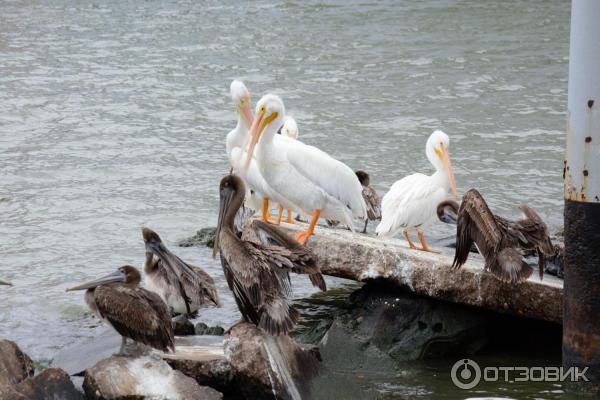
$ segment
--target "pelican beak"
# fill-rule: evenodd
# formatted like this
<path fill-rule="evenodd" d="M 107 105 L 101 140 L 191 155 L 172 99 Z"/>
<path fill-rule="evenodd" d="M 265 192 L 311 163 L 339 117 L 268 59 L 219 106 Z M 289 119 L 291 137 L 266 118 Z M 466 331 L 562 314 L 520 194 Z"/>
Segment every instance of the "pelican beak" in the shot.
<path fill-rule="evenodd" d="M 250 127 L 252 125 L 254 118 L 252 110 L 249 101 L 245 101 L 241 104 L 239 104 L 236 108 L 238 113 L 240 114 L 246 125 L 246 127 Z"/>
<path fill-rule="evenodd" d="M 249 165 L 254 153 L 255 147 L 259 140 L 267 125 L 268 125 L 279 116 L 277 112 L 272 112 L 269 116 L 265 117 L 266 110 L 263 107 L 259 112 L 254 120 L 252 125 L 250 129 L 250 136 L 251 140 L 250 145 L 248 152 L 246 161 L 244 167 L 244 174 L 246 174 Z"/>
<path fill-rule="evenodd" d="M 117 271 L 92 281 L 70 288 L 66 289 L 67 292 L 72 291 L 91 289 L 95 288 L 99 286 L 117 282 L 126 282 L 126 276 L 119 269 Z"/>
<path fill-rule="evenodd" d="M 221 188 L 220 193 L 220 203 L 218 219 L 217 228 L 214 241 L 212 255 L 213 259 L 216 258 L 216 255 L 219 250 L 220 239 L 220 232 L 222 227 L 224 223 L 224 216 L 228 209 L 230 204 L 233 197 L 234 191 L 227 187 L 228 188 Z"/>
<path fill-rule="evenodd" d="M 12 283 L 7 281 L 0 280 L 0 285 L 3 285 L 12 286 Z"/>
<path fill-rule="evenodd" d="M 454 198 L 458 198 L 458 194 L 457 189 L 456 182 L 452 167 L 448 150 L 446 146 L 442 142 L 440 145 L 440 149 L 435 148 L 435 152 L 441 160 L 446 171 L 447 172 L 451 187 L 451 190 Z"/>
<path fill-rule="evenodd" d="M 163 261 L 164 265 L 170 268 L 175 265 L 176 265 L 180 268 L 182 272 L 188 276 L 194 282 L 198 280 L 197 274 L 193 271 L 189 265 L 170 252 L 164 245 L 157 234 L 156 237 L 149 240 L 145 239 L 145 243 L 147 258 L 149 253 L 156 255 L 159 259 Z M 178 274 L 174 271 L 173 271 L 176 275 Z"/>
<path fill-rule="evenodd" d="M 448 205 L 446 205 L 442 207 L 438 207 L 437 213 L 440 220 L 445 223 L 450 224 L 456 225 L 457 223 L 457 216 L 453 209 Z"/>

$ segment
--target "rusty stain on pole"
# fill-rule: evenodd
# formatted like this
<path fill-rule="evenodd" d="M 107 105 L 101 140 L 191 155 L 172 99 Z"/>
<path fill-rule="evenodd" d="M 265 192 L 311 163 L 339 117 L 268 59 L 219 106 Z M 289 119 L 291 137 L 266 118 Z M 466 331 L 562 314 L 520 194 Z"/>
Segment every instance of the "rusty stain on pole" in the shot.
<path fill-rule="evenodd" d="M 586 377 L 590 380 L 569 385 L 570 389 L 600 395 L 600 108 L 600 0 L 572 0 L 568 96 L 567 149 L 563 172 L 565 205 L 565 270 L 563 316 L 563 366 L 568 367 L 589 367 Z"/>

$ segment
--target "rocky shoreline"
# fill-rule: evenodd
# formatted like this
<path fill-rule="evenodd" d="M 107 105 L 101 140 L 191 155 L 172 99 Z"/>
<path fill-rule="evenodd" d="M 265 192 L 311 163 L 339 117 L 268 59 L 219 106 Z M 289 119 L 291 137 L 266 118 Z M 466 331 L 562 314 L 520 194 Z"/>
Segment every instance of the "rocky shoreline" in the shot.
<path fill-rule="evenodd" d="M 8 340 L 0 340 L 0 399 L 68 400 L 99 399 L 303 399 L 333 396 L 356 395 L 357 382 L 351 377 L 366 370 L 393 371 L 402 363 L 476 354 L 496 342 L 509 343 L 522 341 L 522 326 L 529 324 L 525 336 L 539 337 L 541 331 L 548 338 L 544 345 L 560 348 L 560 325 L 548 322 L 530 321 L 471 307 L 418 296 L 404 292 L 382 281 L 375 281 L 344 290 L 337 289 L 298 301 L 298 308 L 319 307 L 327 310 L 322 314 L 304 316 L 291 337 L 272 337 L 264 334 L 253 325 L 246 323 L 236 324 L 227 331 L 200 323 L 195 326 L 189 322 L 176 323 L 176 354 L 167 354 L 134 345 L 128 349 L 129 356 L 114 356 L 119 344 L 119 336 L 109 329 L 90 342 L 80 343 L 63 349 L 55 358 L 50 367 L 35 373 L 33 361 L 15 343 Z M 192 238 L 185 240 L 181 245 L 211 245 L 215 229 L 205 228 Z M 338 292 L 334 307 L 322 300 Z M 348 377 L 339 370 L 353 372 Z"/>
<path fill-rule="evenodd" d="M 394 287 L 377 283 L 332 290 L 339 293 L 332 303 L 332 293 L 317 294 L 314 298 L 299 300 L 299 308 L 312 304 L 325 308 L 324 315 L 305 315 L 292 337 L 272 337 L 265 335 L 252 324 L 240 323 L 233 326 L 223 336 L 199 335 L 176 337 L 176 354 L 167 354 L 132 345 L 127 357 L 111 355 L 118 349 L 120 338 L 110 330 L 91 341 L 63 349 L 54 359 L 51 367 L 35 374 L 32 360 L 14 343 L 6 340 L 0 341 L 0 399 L 79 399 L 208 399 L 301 399 L 355 396 L 359 393 L 369 394 L 353 377 L 375 370 L 391 374 L 406 363 L 465 356 L 489 351 L 490 346 L 515 346 L 521 343 L 537 343 L 544 353 L 551 349 L 560 349 L 560 325 L 547 322 L 527 320 L 487 311 L 398 292 Z"/>

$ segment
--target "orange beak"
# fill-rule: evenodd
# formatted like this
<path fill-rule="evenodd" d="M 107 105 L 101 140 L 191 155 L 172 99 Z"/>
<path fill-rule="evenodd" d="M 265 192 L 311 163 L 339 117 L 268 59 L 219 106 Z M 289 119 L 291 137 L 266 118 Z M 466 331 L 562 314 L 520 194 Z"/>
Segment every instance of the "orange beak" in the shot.
<path fill-rule="evenodd" d="M 265 117 L 266 109 L 263 107 L 256 116 L 251 127 L 249 132 L 251 140 L 250 146 L 248 152 L 246 161 L 244 167 L 244 175 L 246 174 L 256 146 L 266 127 L 278 117 L 278 112 L 273 112 L 269 115 Z"/>
<path fill-rule="evenodd" d="M 264 119 L 265 111 L 263 107 L 259 112 L 254 119 L 249 131 L 250 145 L 247 153 L 247 157 L 246 161 L 244 165 L 244 175 L 246 174 L 256 146 L 264 128 Z"/>
<path fill-rule="evenodd" d="M 250 105 L 246 104 L 246 105 L 242 107 L 238 106 L 237 109 L 240 114 L 245 122 L 246 122 L 247 126 L 252 126 L 254 118 Z M 232 167 L 233 171 L 238 171 L 238 168 L 244 153 L 248 144 L 250 140 L 250 134 L 248 133 L 245 137 L 240 151 Z"/>
<path fill-rule="evenodd" d="M 446 146 L 442 143 L 439 148 L 442 150 L 435 149 L 436 153 L 441 160 L 444 168 L 447 172 L 451 187 L 451 190 L 454 198 L 458 198 L 458 195 L 455 177 L 453 171 L 452 165 L 450 159 L 449 152 Z"/>
<path fill-rule="evenodd" d="M 249 102 L 244 102 L 244 106 L 237 106 L 237 110 L 240 114 L 245 122 L 247 127 L 251 126 L 254 118 L 252 110 Z"/>

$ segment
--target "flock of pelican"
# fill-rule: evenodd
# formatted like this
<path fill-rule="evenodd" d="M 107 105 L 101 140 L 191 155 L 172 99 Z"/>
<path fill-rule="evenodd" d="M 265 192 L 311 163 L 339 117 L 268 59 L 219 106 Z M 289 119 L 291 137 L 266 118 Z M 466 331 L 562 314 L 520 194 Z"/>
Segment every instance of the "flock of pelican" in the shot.
<path fill-rule="evenodd" d="M 270 335 L 287 335 L 299 319 L 299 312 L 292 306 L 290 272 L 307 275 L 313 285 L 323 291 L 326 287 L 316 256 L 304 245 L 313 233 L 319 219 L 342 224 L 354 232 L 354 219 L 363 219 L 365 233 L 369 220 L 380 220 L 375 232 L 381 237 L 390 237 L 402 233 L 410 249 L 435 253 L 425 240 L 425 229 L 437 220 L 457 225 L 457 245 L 452 269 L 457 269 L 464 265 L 474 244 L 485 259 L 485 268 L 504 282 L 517 283 L 529 278 L 533 270 L 523 259 L 522 250 L 535 250 L 539 257 L 540 279 L 543 273 L 544 258 L 555 253 L 546 224 L 532 209 L 524 205 L 520 207 L 525 217 L 515 222 L 493 215 L 483 198 L 475 189 L 467 191 L 460 204 L 447 196 L 450 190 L 455 199 L 458 194 L 449 153 L 449 137 L 437 129 L 426 141 L 425 154 L 436 171 L 430 175 L 415 173 L 396 181 L 381 200 L 370 184 L 369 173 L 354 170 L 325 152 L 298 139 L 298 126 L 294 119 L 286 115 L 282 98 L 267 93 L 257 103 L 253 113 L 250 93 L 242 81 L 234 80 L 230 87 L 231 98 L 238 117 L 237 125 L 226 137 L 226 151 L 231 172 L 220 181 L 219 191 L 220 203 L 213 257 L 219 252 L 223 273 L 244 321 L 254 324 Z M 145 247 L 144 287 L 140 286 L 143 276 L 134 266 L 126 265 L 105 276 L 71 288 L 66 291 L 86 290 L 85 299 L 90 309 L 122 336 L 121 354 L 125 351 L 126 340 L 131 339 L 163 351 L 174 351 L 173 315 L 184 319 L 194 316 L 204 307 L 220 307 L 219 297 L 213 278 L 202 269 L 183 260 L 169 250 L 156 232 L 143 227 L 142 234 Z M 295 223 L 291 213 L 310 217 L 307 229 L 292 237 L 279 228 L 284 210 L 287 210 L 287 223 Z M 238 216 L 245 207 L 260 212 L 261 218 L 242 224 L 237 223 Z M 271 218 L 270 203 L 278 204 L 279 214 L 276 220 Z M 416 233 L 420 246 L 411 241 L 411 233 Z M 0 280 L 0 286 L 11 284 Z"/>

